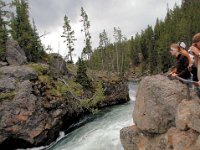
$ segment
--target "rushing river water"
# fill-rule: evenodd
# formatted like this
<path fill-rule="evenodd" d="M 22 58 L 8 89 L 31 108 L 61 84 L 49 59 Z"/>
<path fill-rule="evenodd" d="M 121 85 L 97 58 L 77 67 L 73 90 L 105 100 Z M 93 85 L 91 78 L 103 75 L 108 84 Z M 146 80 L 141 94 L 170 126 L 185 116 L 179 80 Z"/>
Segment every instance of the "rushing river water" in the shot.
<path fill-rule="evenodd" d="M 123 148 L 120 142 L 120 129 L 123 129 L 122 128 L 133 124 L 132 117 L 133 106 L 134 104 L 136 91 L 137 89 L 137 85 L 131 82 L 129 84 L 129 93 L 131 101 L 125 104 L 121 105 L 117 105 L 106 109 L 100 112 L 91 119 L 87 123 L 71 132 L 66 135 L 62 135 L 60 139 L 47 149 L 50 150 L 123 150 Z"/>

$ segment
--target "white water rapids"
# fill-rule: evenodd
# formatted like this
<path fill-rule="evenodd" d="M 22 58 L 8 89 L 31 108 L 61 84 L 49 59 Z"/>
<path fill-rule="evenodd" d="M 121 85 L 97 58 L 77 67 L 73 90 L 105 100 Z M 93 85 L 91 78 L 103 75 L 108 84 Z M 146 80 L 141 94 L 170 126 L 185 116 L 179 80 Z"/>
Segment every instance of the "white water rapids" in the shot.
<path fill-rule="evenodd" d="M 91 120 L 82 126 L 69 133 L 65 135 L 62 132 L 59 140 L 52 145 L 47 148 L 42 147 L 38 148 L 35 148 L 35 150 L 41 149 L 56 150 L 123 150 L 123 148 L 120 142 L 120 129 L 123 129 L 122 128 L 133 124 L 132 115 L 136 92 L 137 88 L 137 84 L 130 82 L 129 85 L 129 93 L 131 101 L 125 104 L 113 106 L 104 110 L 100 112 Z"/>

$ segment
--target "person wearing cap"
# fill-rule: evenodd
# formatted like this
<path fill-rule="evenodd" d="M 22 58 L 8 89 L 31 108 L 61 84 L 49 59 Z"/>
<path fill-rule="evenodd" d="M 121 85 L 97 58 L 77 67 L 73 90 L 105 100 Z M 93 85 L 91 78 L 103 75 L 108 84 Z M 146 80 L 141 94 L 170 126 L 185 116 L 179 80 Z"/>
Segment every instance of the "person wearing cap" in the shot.
<path fill-rule="evenodd" d="M 186 44 L 183 42 L 178 42 L 177 44 L 179 45 L 180 49 L 180 53 L 185 56 L 186 56 L 189 62 L 188 68 L 190 69 L 192 67 L 193 63 L 192 59 L 191 59 L 190 55 L 186 49 Z"/>
<path fill-rule="evenodd" d="M 181 49 L 179 45 L 180 44 L 174 44 L 176 43 L 172 44 L 171 43 L 170 50 L 171 55 L 176 57 L 176 67 L 169 75 L 173 77 L 179 76 L 180 77 L 185 79 L 189 79 L 191 75 L 190 74 L 189 70 L 188 69 L 189 61 L 187 57 L 182 54 L 181 53 Z"/>
<path fill-rule="evenodd" d="M 200 33 L 198 33 L 194 35 L 192 41 L 192 47 L 191 45 L 190 50 L 193 52 L 194 56 L 194 63 L 197 68 L 197 74 L 198 78 L 199 82 L 198 80 L 198 84 L 200 87 L 200 59 L 199 61 L 200 57 Z"/>

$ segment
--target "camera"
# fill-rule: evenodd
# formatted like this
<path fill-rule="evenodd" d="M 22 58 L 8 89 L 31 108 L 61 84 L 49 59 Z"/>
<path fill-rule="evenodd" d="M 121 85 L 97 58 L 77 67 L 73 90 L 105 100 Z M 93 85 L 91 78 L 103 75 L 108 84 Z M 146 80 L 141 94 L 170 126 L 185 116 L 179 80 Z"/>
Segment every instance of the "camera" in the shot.
<path fill-rule="evenodd" d="M 190 49 L 188 51 L 189 54 L 194 55 L 193 51 Z"/>

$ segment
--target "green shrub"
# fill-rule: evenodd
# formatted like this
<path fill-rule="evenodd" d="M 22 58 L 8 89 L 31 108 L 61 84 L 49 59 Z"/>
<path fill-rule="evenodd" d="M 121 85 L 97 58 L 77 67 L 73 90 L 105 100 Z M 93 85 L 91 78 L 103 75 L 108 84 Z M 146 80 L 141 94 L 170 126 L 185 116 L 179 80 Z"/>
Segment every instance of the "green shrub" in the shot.
<path fill-rule="evenodd" d="M 79 58 L 78 60 L 78 64 L 77 62 L 78 66 L 76 80 L 76 82 L 80 83 L 83 87 L 83 88 L 87 89 L 91 89 L 92 87 L 91 81 L 89 79 L 86 73 L 87 71 L 87 67 L 85 61 L 83 59 Z"/>
<path fill-rule="evenodd" d="M 97 85 L 96 90 L 93 97 L 91 98 L 93 99 L 86 99 L 81 101 L 81 106 L 85 108 L 97 108 L 99 103 L 103 102 L 104 98 L 105 100 L 104 89 L 103 90 L 102 86 L 101 82 L 98 82 Z"/>
<path fill-rule="evenodd" d="M 8 92 L 6 93 L 0 93 L 0 100 L 9 99 L 13 99 L 15 95 L 15 92 Z"/>
<path fill-rule="evenodd" d="M 82 86 L 78 83 L 75 82 L 71 80 L 69 80 L 68 82 L 67 80 L 67 85 L 64 84 L 60 82 L 57 83 L 57 87 L 58 91 L 61 91 L 59 92 L 63 95 L 67 93 L 68 91 L 71 92 L 78 97 L 78 96 L 82 96 L 83 94 L 83 90 Z"/>

